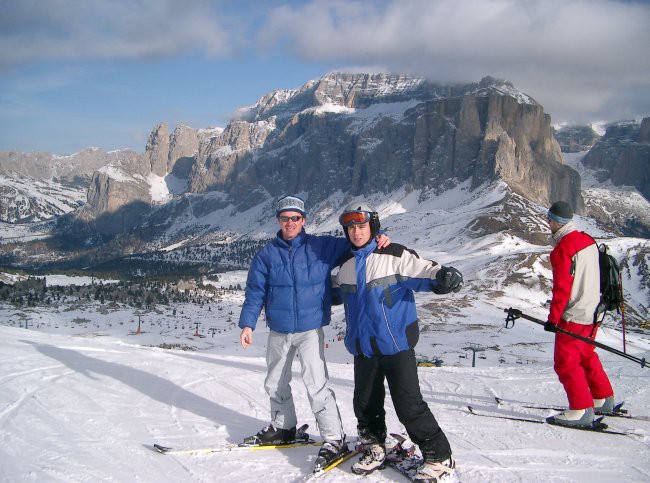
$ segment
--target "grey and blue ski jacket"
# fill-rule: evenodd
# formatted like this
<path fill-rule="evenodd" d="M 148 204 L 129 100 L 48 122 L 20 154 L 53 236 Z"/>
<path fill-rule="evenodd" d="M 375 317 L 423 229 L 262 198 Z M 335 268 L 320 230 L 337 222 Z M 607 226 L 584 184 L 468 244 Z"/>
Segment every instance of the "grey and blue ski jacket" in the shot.
<path fill-rule="evenodd" d="M 279 230 L 274 239 L 259 251 L 254 258 L 248 273 L 244 301 L 239 320 L 239 328 L 251 327 L 254 331 L 262 308 L 265 308 L 266 322 L 271 330 L 282 333 L 303 332 L 321 327 L 329 324 L 331 316 L 331 287 L 330 272 L 344 253 L 350 249 L 351 245 L 346 238 L 330 236 L 318 236 L 307 234 L 303 229 L 297 237 L 289 241 L 284 241 Z"/>
<path fill-rule="evenodd" d="M 376 241 L 372 240 L 367 246 L 352 250 L 340 261 L 338 272 L 332 278 L 333 287 L 344 303 L 347 325 L 345 340 L 346 349 L 352 354 L 370 357 L 377 355 L 391 355 L 413 348 L 419 339 L 418 319 L 414 296 L 414 291 L 432 291 L 437 285 L 436 274 L 442 266 L 435 262 L 419 258 L 416 252 L 394 243 L 382 249 L 377 249 Z"/>

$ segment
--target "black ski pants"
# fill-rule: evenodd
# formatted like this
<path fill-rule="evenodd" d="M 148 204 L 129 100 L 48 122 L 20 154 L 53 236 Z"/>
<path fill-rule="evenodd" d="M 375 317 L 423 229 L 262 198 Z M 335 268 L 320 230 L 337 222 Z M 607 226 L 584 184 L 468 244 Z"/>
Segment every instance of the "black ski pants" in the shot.
<path fill-rule="evenodd" d="M 451 456 L 451 449 L 447 439 L 421 394 L 414 351 L 412 349 L 392 355 L 380 355 L 369 358 L 362 356 L 354 356 L 354 379 L 355 383 L 353 405 L 358 424 L 358 430 L 360 438 L 384 444 L 386 436 L 385 410 L 384 408 L 385 392 L 384 380 L 387 380 L 393 404 L 399 420 L 404 426 L 411 440 L 418 445 L 428 459 L 443 460 Z"/>

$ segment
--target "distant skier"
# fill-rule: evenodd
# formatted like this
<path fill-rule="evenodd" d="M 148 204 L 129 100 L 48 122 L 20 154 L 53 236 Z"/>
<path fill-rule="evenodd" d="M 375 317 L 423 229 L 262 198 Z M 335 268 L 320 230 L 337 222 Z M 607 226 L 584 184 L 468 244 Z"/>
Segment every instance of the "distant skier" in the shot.
<path fill-rule="evenodd" d="M 550 257 L 553 274 L 553 293 L 548 317 L 543 329 L 555 333 L 554 368 L 567 393 L 569 409 L 548 418 L 548 422 L 569 426 L 590 426 L 594 420 L 594 413 L 607 414 L 614 410 L 614 392 L 593 345 L 558 332 L 557 327 L 581 336 L 596 339 L 597 326 L 593 322 L 595 309 L 600 300 L 600 280 L 598 247 L 592 237 L 576 229 L 572 221 L 574 209 L 563 200 L 552 204 L 547 214 L 553 248 Z"/>
<path fill-rule="evenodd" d="M 354 374 L 355 384 L 353 404 L 358 423 L 359 440 L 364 449 L 364 455 L 351 467 L 356 474 L 367 474 L 384 467 L 386 455 L 385 449 L 386 429 L 384 402 L 385 396 L 384 381 L 387 380 L 396 413 L 412 441 L 420 447 L 425 460 L 412 479 L 426 481 L 439 481 L 452 474 L 455 466 L 449 442 L 421 395 L 414 349 L 419 337 L 418 319 L 413 291 L 432 291 L 438 294 L 457 292 L 462 287 L 463 279 L 459 271 L 419 257 L 415 252 L 397 244 L 380 249 L 373 238 L 381 226 L 378 215 L 368 204 L 356 202 L 347 206 L 339 220 L 353 248 L 340 262 L 340 269 L 333 277 L 333 286 L 344 302 L 347 325 L 345 344 L 348 351 L 354 355 Z"/>
<path fill-rule="evenodd" d="M 308 393 L 311 406 L 324 442 L 315 461 L 315 471 L 322 469 L 348 451 L 341 419 L 334 393 L 328 384 L 328 376 L 324 353 L 324 333 L 322 327 L 329 324 L 331 315 L 331 294 L 330 273 L 337 261 L 350 247 L 349 241 L 342 237 L 309 235 L 305 232 L 306 214 L 303 200 L 295 196 L 286 196 L 278 200 L 275 214 L 280 228 L 276 237 L 256 254 L 249 269 L 244 302 L 239 320 L 241 346 L 246 348 L 253 343 L 253 331 L 263 307 L 269 331 L 266 353 L 267 371 L 265 388 L 270 397 L 271 423 L 253 436 L 246 439 L 246 443 L 276 444 L 295 440 L 297 419 L 291 391 L 292 363 L 297 354 L 301 364 L 302 378 Z M 388 237 L 380 235 L 382 244 L 390 243 Z"/>

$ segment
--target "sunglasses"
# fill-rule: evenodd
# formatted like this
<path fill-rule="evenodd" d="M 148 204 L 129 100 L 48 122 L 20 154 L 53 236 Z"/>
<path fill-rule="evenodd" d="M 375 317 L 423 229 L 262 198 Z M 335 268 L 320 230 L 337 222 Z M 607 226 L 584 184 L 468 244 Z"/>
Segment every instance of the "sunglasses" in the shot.
<path fill-rule="evenodd" d="M 340 224 L 345 227 L 348 227 L 355 224 L 363 224 L 369 222 L 370 218 L 370 214 L 367 212 L 348 212 L 350 213 L 345 213 L 340 216 L 339 219 Z"/>
<path fill-rule="evenodd" d="M 281 222 L 285 223 L 289 221 L 296 222 L 302 219 L 303 217 L 298 215 L 290 216 L 288 216 L 282 215 L 278 217 Z"/>

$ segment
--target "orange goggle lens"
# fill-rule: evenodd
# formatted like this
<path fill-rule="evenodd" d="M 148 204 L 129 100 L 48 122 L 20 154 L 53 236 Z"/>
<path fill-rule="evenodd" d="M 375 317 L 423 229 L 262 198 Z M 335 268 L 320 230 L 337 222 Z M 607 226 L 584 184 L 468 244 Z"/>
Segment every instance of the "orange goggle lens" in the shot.
<path fill-rule="evenodd" d="M 350 212 L 342 214 L 339 218 L 340 225 L 347 227 L 354 224 L 362 224 L 368 222 L 370 217 L 368 212 Z"/>

